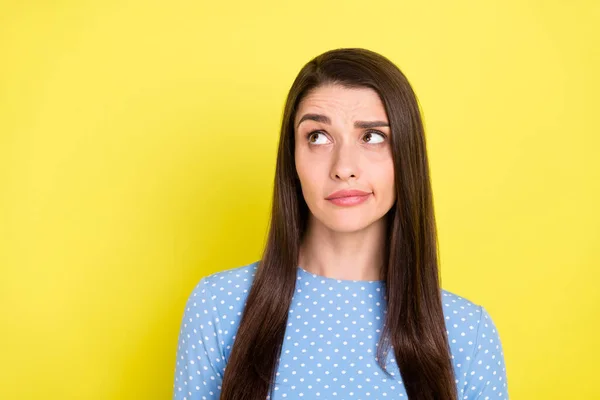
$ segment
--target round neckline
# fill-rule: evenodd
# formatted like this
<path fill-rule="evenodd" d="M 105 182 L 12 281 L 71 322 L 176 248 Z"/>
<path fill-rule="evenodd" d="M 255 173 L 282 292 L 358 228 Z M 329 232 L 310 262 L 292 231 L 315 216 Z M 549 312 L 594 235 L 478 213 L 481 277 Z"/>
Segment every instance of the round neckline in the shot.
<path fill-rule="evenodd" d="M 386 282 L 383 280 L 359 280 L 339 279 L 328 277 L 310 272 L 306 270 L 302 267 L 298 265 L 297 267 L 303 274 L 308 275 L 316 279 L 321 279 L 327 281 L 331 283 L 352 284 L 378 285 L 382 285 Z"/>

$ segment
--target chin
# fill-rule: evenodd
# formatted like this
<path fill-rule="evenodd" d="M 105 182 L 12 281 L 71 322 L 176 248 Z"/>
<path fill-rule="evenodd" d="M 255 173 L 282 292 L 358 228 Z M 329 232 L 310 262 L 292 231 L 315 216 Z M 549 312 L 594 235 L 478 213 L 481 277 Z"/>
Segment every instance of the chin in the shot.
<path fill-rule="evenodd" d="M 350 233 L 360 231 L 368 227 L 376 221 L 370 219 L 362 218 L 355 216 L 345 216 L 345 218 L 329 218 L 320 221 L 329 229 L 336 232 L 345 233 Z"/>

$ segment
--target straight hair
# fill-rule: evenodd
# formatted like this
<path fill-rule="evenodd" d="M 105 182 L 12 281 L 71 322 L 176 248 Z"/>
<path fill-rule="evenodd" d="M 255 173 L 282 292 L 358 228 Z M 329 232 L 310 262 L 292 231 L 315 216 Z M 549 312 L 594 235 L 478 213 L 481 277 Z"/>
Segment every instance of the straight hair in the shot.
<path fill-rule="evenodd" d="M 309 210 L 302 194 L 300 183 L 295 167 L 295 135 L 293 123 L 299 102 L 311 91 L 323 85 L 336 84 L 349 88 L 371 88 L 377 92 L 384 105 L 390 123 L 396 202 L 386 215 L 388 241 L 385 245 L 385 264 L 381 271 L 387 295 L 387 311 L 377 350 L 377 363 L 388 376 L 393 379 L 385 367 L 388 353 L 392 348 L 408 397 L 412 400 L 457 400 L 457 392 L 442 304 L 438 262 L 437 237 L 424 128 L 417 98 L 407 79 L 397 66 L 380 54 L 361 48 L 342 48 L 328 51 L 312 59 L 300 70 L 289 91 L 284 108 L 278 148 L 270 224 L 267 240 L 250 289 L 222 382 L 221 400 L 265 400 L 268 396 L 273 398 L 274 382 L 286 329 L 289 310 L 295 290 L 299 250 L 307 225 Z"/>

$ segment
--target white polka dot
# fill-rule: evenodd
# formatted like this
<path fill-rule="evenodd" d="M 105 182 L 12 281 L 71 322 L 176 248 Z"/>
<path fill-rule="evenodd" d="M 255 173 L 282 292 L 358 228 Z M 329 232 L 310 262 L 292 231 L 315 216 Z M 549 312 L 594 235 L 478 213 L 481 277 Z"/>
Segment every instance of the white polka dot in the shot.
<path fill-rule="evenodd" d="M 394 347 L 390 346 L 385 363 L 389 376 L 379 366 L 377 356 L 378 343 L 387 311 L 386 287 L 383 281 L 356 281 L 332 279 L 310 273 L 297 267 L 297 286 L 290 304 L 288 320 L 274 385 L 274 396 L 267 396 L 267 400 L 307 398 L 346 399 L 408 398 L 395 358 Z M 173 391 L 174 400 L 218 400 L 221 390 L 222 380 L 258 263 L 218 272 L 201 279 L 190 295 L 184 308 L 177 349 Z M 508 399 L 506 375 L 502 346 L 496 327 L 486 309 L 452 293 L 442 289 L 442 307 L 457 390 L 461 399 Z"/>

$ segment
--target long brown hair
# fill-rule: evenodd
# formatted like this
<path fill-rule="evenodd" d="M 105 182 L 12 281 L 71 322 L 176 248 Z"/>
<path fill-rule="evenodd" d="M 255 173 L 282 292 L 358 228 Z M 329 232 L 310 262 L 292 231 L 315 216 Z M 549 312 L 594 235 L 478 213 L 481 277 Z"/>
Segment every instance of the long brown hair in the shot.
<path fill-rule="evenodd" d="M 389 118 L 395 174 L 396 203 L 386 215 L 389 241 L 384 248 L 388 261 L 382 270 L 387 296 L 387 312 L 377 351 L 377 363 L 387 375 L 385 360 L 392 345 L 406 391 L 411 400 L 456 400 L 457 394 L 442 305 L 438 267 L 437 237 L 424 129 L 417 99 L 406 77 L 390 60 L 375 52 L 359 48 L 342 48 L 328 51 L 314 58 L 301 69 L 289 92 L 284 109 L 277 157 L 270 227 L 267 242 L 252 283 L 224 376 L 220 400 L 264 400 L 269 393 L 273 397 L 273 384 L 287 324 L 288 312 L 295 289 L 299 249 L 306 227 L 309 211 L 302 194 L 294 159 L 295 140 L 293 123 L 298 104 L 307 93 L 322 85 L 332 83 L 350 87 L 367 87 L 373 89 L 379 94 Z"/>

